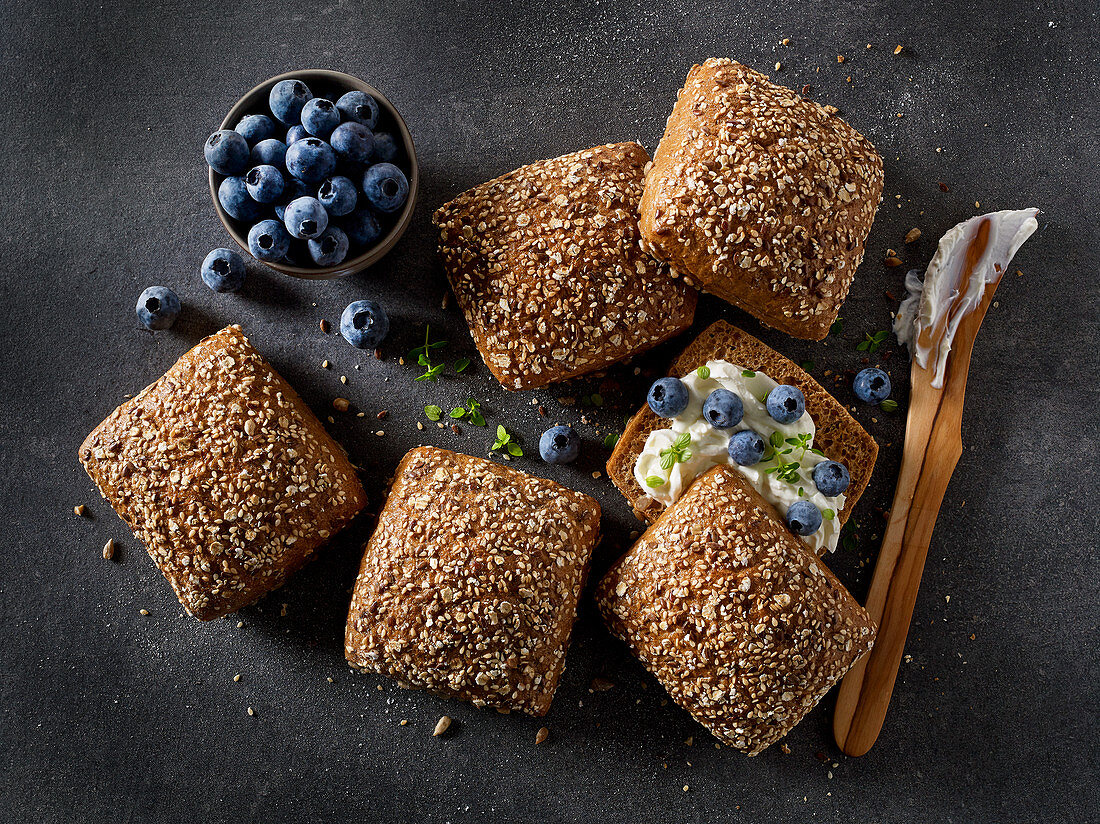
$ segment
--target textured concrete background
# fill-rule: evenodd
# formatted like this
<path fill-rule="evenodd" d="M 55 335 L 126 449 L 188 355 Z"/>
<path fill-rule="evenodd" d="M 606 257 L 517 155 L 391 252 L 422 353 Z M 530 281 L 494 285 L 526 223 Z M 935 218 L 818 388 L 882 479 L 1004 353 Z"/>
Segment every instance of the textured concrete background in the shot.
<path fill-rule="evenodd" d="M 0 546 L 0 808 L 14 821 L 631 821 L 1084 821 L 1097 816 L 1097 578 L 1098 230 L 1098 26 L 1095 3 L 739 3 L 707 9 L 700 3 L 240 3 L 4 3 L 0 259 L 4 273 L 0 306 L 0 508 L 7 537 Z M 711 298 L 702 299 L 696 329 L 724 316 L 822 374 L 860 368 L 862 335 L 888 326 L 905 270 L 882 267 L 887 247 L 923 267 L 943 231 L 979 210 L 1037 205 L 1045 212 L 987 318 L 975 350 L 963 434 L 966 447 L 942 511 L 893 704 L 879 743 L 864 759 L 844 759 L 831 741 L 832 696 L 778 747 L 749 760 L 711 740 L 603 630 L 586 600 L 557 700 L 545 721 L 486 713 L 349 673 L 342 660 L 342 627 L 366 517 L 277 594 L 227 620 L 203 626 L 182 615 L 165 582 L 77 465 L 76 445 L 126 395 L 148 384 L 203 335 L 237 321 L 321 416 L 343 394 L 369 417 L 339 416 L 331 429 L 363 466 L 375 507 L 383 480 L 407 449 L 424 441 L 484 455 L 488 431 L 415 430 L 423 405 L 476 397 L 534 453 L 542 427 L 529 394 L 507 395 L 478 361 L 468 375 L 425 385 L 397 361 L 430 324 L 450 341 L 445 357 L 477 356 L 436 262 L 430 210 L 465 188 L 529 161 L 608 141 L 638 139 L 652 151 L 687 69 L 709 55 L 728 55 L 811 92 L 871 138 L 887 162 L 887 191 L 844 316 L 844 332 L 821 345 L 790 340 Z M 253 265 L 243 296 L 215 296 L 200 283 L 197 266 L 210 248 L 229 243 L 208 202 L 201 143 L 240 94 L 272 74 L 298 67 L 343 68 L 382 88 L 405 115 L 421 155 L 423 188 L 414 226 L 387 259 L 365 275 L 337 282 L 297 283 Z M 604 409 L 584 413 L 556 401 L 600 389 L 599 378 L 533 393 L 556 420 L 577 423 L 587 442 L 579 465 L 558 470 L 524 458 L 517 465 L 596 495 L 604 506 L 606 536 L 594 566 L 602 572 L 636 526 L 619 495 L 600 477 L 602 432 L 618 427 L 687 336 L 638 361 L 645 371 L 611 370 Z M 897 469 L 904 416 L 855 410 L 883 447 L 875 478 L 857 513 L 857 546 L 829 560 L 858 597 L 864 596 Z M 317 324 L 361 296 L 383 301 L 395 323 L 381 363 L 320 332 Z M 186 308 L 174 330 L 154 336 L 137 329 L 132 308 L 140 289 L 155 282 L 175 287 Z M 891 370 L 904 406 L 908 367 L 891 342 L 872 359 Z M 456 718 L 446 739 L 430 737 L 437 717 Z M 114 564 L 99 557 L 108 536 L 121 544 Z M 902 236 L 916 225 L 924 238 L 903 248 Z M 536 750 L 534 734 L 545 722 L 551 739 Z M 588 691 L 596 676 L 615 683 L 607 692 Z"/>

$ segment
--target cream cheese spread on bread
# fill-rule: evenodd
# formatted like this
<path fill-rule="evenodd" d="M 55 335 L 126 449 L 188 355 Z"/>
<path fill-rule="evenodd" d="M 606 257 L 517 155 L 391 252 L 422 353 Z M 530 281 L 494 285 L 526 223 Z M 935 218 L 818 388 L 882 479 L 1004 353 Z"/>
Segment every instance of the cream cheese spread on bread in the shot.
<path fill-rule="evenodd" d="M 779 423 L 768 413 L 764 399 L 779 384 L 767 375 L 724 360 L 711 360 L 703 368 L 681 378 L 690 393 L 686 408 L 672 420 L 671 428 L 656 430 L 650 434 L 634 468 L 635 479 L 647 495 L 667 506 L 678 500 L 694 479 L 715 465 L 722 464 L 736 468 L 776 510 L 781 520 L 791 504 L 802 499 L 812 503 L 825 515 L 817 532 L 801 538 L 817 553 L 824 547 L 835 551 L 842 525 L 835 514 L 844 508 L 845 495 L 825 496 L 817 488 L 812 477 L 814 467 L 827 458 L 812 447 L 817 428 L 808 412 L 790 424 Z M 714 428 L 703 415 L 703 405 L 710 393 L 719 388 L 726 389 L 741 397 L 744 412 L 741 423 L 727 429 Z M 740 466 L 729 457 L 728 448 L 732 434 L 749 428 L 761 435 L 769 446 L 764 458 L 752 466 Z M 681 444 L 670 467 L 662 466 L 662 451 L 666 452 L 677 443 Z M 691 441 L 684 444 L 686 432 Z"/>
<path fill-rule="evenodd" d="M 907 345 L 912 356 L 921 367 L 927 369 L 932 363 L 933 375 L 931 386 L 942 389 L 946 363 L 960 321 L 979 304 L 988 285 L 996 283 L 1004 273 L 1016 252 L 1038 227 L 1037 218 L 1038 208 L 1020 210 L 1004 210 L 974 217 L 955 226 L 943 236 L 922 280 L 915 269 L 907 275 L 905 284 L 908 294 L 900 306 L 894 322 L 894 331 L 899 341 Z"/>

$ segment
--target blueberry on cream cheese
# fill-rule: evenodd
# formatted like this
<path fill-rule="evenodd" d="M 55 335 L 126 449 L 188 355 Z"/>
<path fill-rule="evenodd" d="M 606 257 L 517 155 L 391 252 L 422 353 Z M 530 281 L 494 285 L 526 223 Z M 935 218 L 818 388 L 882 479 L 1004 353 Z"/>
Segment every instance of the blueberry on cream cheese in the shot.
<path fill-rule="evenodd" d="M 846 465 L 832 460 L 823 460 L 813 468 L 812 477 L 816 488 L 824 495 L 834 497 L 846 491 L 850 483 L 850 475 Z"/>
<path fill-rule="evenodd" d="M 712 426 L 722 429 L 732 428 L 742 421 L 743 415 L 743 404 L 740 397 L 725 388 L 717 388 L 709 394 L 703 406 L 703 415 Z"/>
<path fill-rule="evenodd" d="M 805 413 L 805 400 L 802 392 L 797 387 L 789 385 L 778 385 L 767 396 L 766 407 L 769 414 L 776 421 L 783 424 L 788 424 L 799 419 Z"/>
<path fill-rule="evenodd" d="M 672 418 L 681 413 L 687 406 L 689 399 L 689 394 L 687 388 L 681 380 L 673 377 L 666 377 L 653 382 L 648 394 L 647 401 L 650 408 L 654 413 L 663 418 Z"/>
<path fill-rule="evenodd" d="M 764 456 L 766 449 L 766 444 L 763 438 L 756 432 L 750 429 L 746 429 L 734 433 L 730 438 L 727 449 L 730 459 L 740 466 L 752 466 L 758 463 Z"/>
<path fill-rule="evenodd" d="M 821 511 L 812 503 L 800 499 L 789 506 L 785 515 L 785 519 L 790 529 L 796 534 L 802 536 L 808 536 L 814 534 L 820 529 L 823 520 Z"/>

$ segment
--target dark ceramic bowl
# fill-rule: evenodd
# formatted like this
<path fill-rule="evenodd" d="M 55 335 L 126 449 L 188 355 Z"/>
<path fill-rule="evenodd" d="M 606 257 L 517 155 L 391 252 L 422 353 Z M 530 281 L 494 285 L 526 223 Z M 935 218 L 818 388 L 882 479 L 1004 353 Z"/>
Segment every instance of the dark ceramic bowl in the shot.
<path fill-rule="evenodd" d="M 379 123 L 398 140 L 403 150 L 394 162 L 408 174 L 409 193 L 407 202 L 387 231 L 374 245 L 336 266 L 327 268 L 300 266 L 285 262 L 263 262 L 267 266 L 291 276 L 307 279 L 331 279 L 362 271 L 379 260 L 396 244 L 411 222 L 419 187 L 419 172 L 412 138 L 404 121 L 396 109 L 381 92 L 356 77 L 332 70 L 310 69 L 285 73 L 269 79 L 250 90 L 232 107 L 220 125 L 219 129 L 232 129 L 243 116 L 254 113 L 268 113 L 268 94 L 275 84 L 286 79 L 299 79 L 305 82 L 316 95 L 318 91 L 334 95 L 354 90 L 360 90 L 374 97 L 380 108 Z M 240 247 L 248 254 L 247 234 L 249 226 L 231 217 L 218 202 L 217 189 L 224 177 L 210 169 L 209 182 L 212 199 L 219 218 L 226 229 Z"/>

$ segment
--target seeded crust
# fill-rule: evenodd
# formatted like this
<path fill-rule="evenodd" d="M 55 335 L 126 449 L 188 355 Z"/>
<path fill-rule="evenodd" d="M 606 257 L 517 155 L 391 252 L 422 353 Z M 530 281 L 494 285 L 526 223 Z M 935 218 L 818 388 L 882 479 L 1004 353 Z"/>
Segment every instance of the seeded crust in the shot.
<path fill-rule="evenodd" d="M 441 229 L 439 249 L 448 278 L 487 366 L 504 387 L 514 390 L 537 387 L 601 369 L 645 351 L 690 326 L 697 300 L 696 292 L 670 277 L 667 268 L 640 249 L 638 207 L 648 155 L 636 142 L 605 145 L 528 165 L 467 191 L 436 211 L 432 220 Z"/>
<path fill-rule="evenodd" d="M 346 658 L 353 667 L 394 677 L 404 686 L 489 706 L 541 716 L 548 711 L 561 674 L 579 597 L 587 575 L 591 553 L 599 537 L 600 507 L 593 498 L 493 462 L 432 447 L 421 447 L 408 452 L 400 464 L 376 528 L 365 549 L 350 608 L 345 640 Z"/>
<path fill-rule="evenodd" d="M 842 523 L 846 522 L 870 480 L 878 451 L 877 443 L 848 412 L 842 404 L 834 398 L 804 370 L 748 333 L 724 321 L 717 321 L 702 332 L 672 364 L 669 374 L 678 377 L 687 375 L 710 360 L 725 360 L 750 369 L 764 372 L 779 383 L 797 386 L 804 394 L 807 411 L 816 424 L 815 446 L 829 458 L 846 464 L 851 478 L 844 509 L 836 514 Z M 670 421 L 657 416 L 646 404 L 628 422 L 606 465 L 609 476 L 617 488 L 627 497 L 639 517 L 653 523 L 665 506 L 647 495 L 634 477 L 634 467 L 652 431 L 670 427 Z"/>
<path fill-rule="evenodd" d="M 119 407 L 86 438 L 79 450 L 80 461 L 102 494 L 145 546 L 189 614 L 206 622 L 237 610 L 278 587 L 365 505 L 366 495 L 348 459 L 293 389 L 255 350 L 237 325 L 206 338 L 181 357 L 161 378 Z"/>
<path fill-rule="evenodd" d="M 693 67 L 680 93 L 647 176 L 641 206 L 641 233 L 650 251 L 698 287 L 748 311 L 763 322 L 794 337 L 823 340 L 836 317 L 862 257 L 884 184 L 883 163 L 870 142 L 835 114 L 788 89 L 772 84 L 767 77 L 728 59 L 712 59 Z"/>
<path fill-rule="evenodd" d="M 720 465 L 707 472 L 616 562 L 597 586 L 597 604 L 612 633 L 623 641 L 677 702 L 719 739 L 753 756 L 788 733 L 875 641 L 876 627 L 868 614 L 806 546 L 786 529 L 763 499 L 737 471 Z"/>

